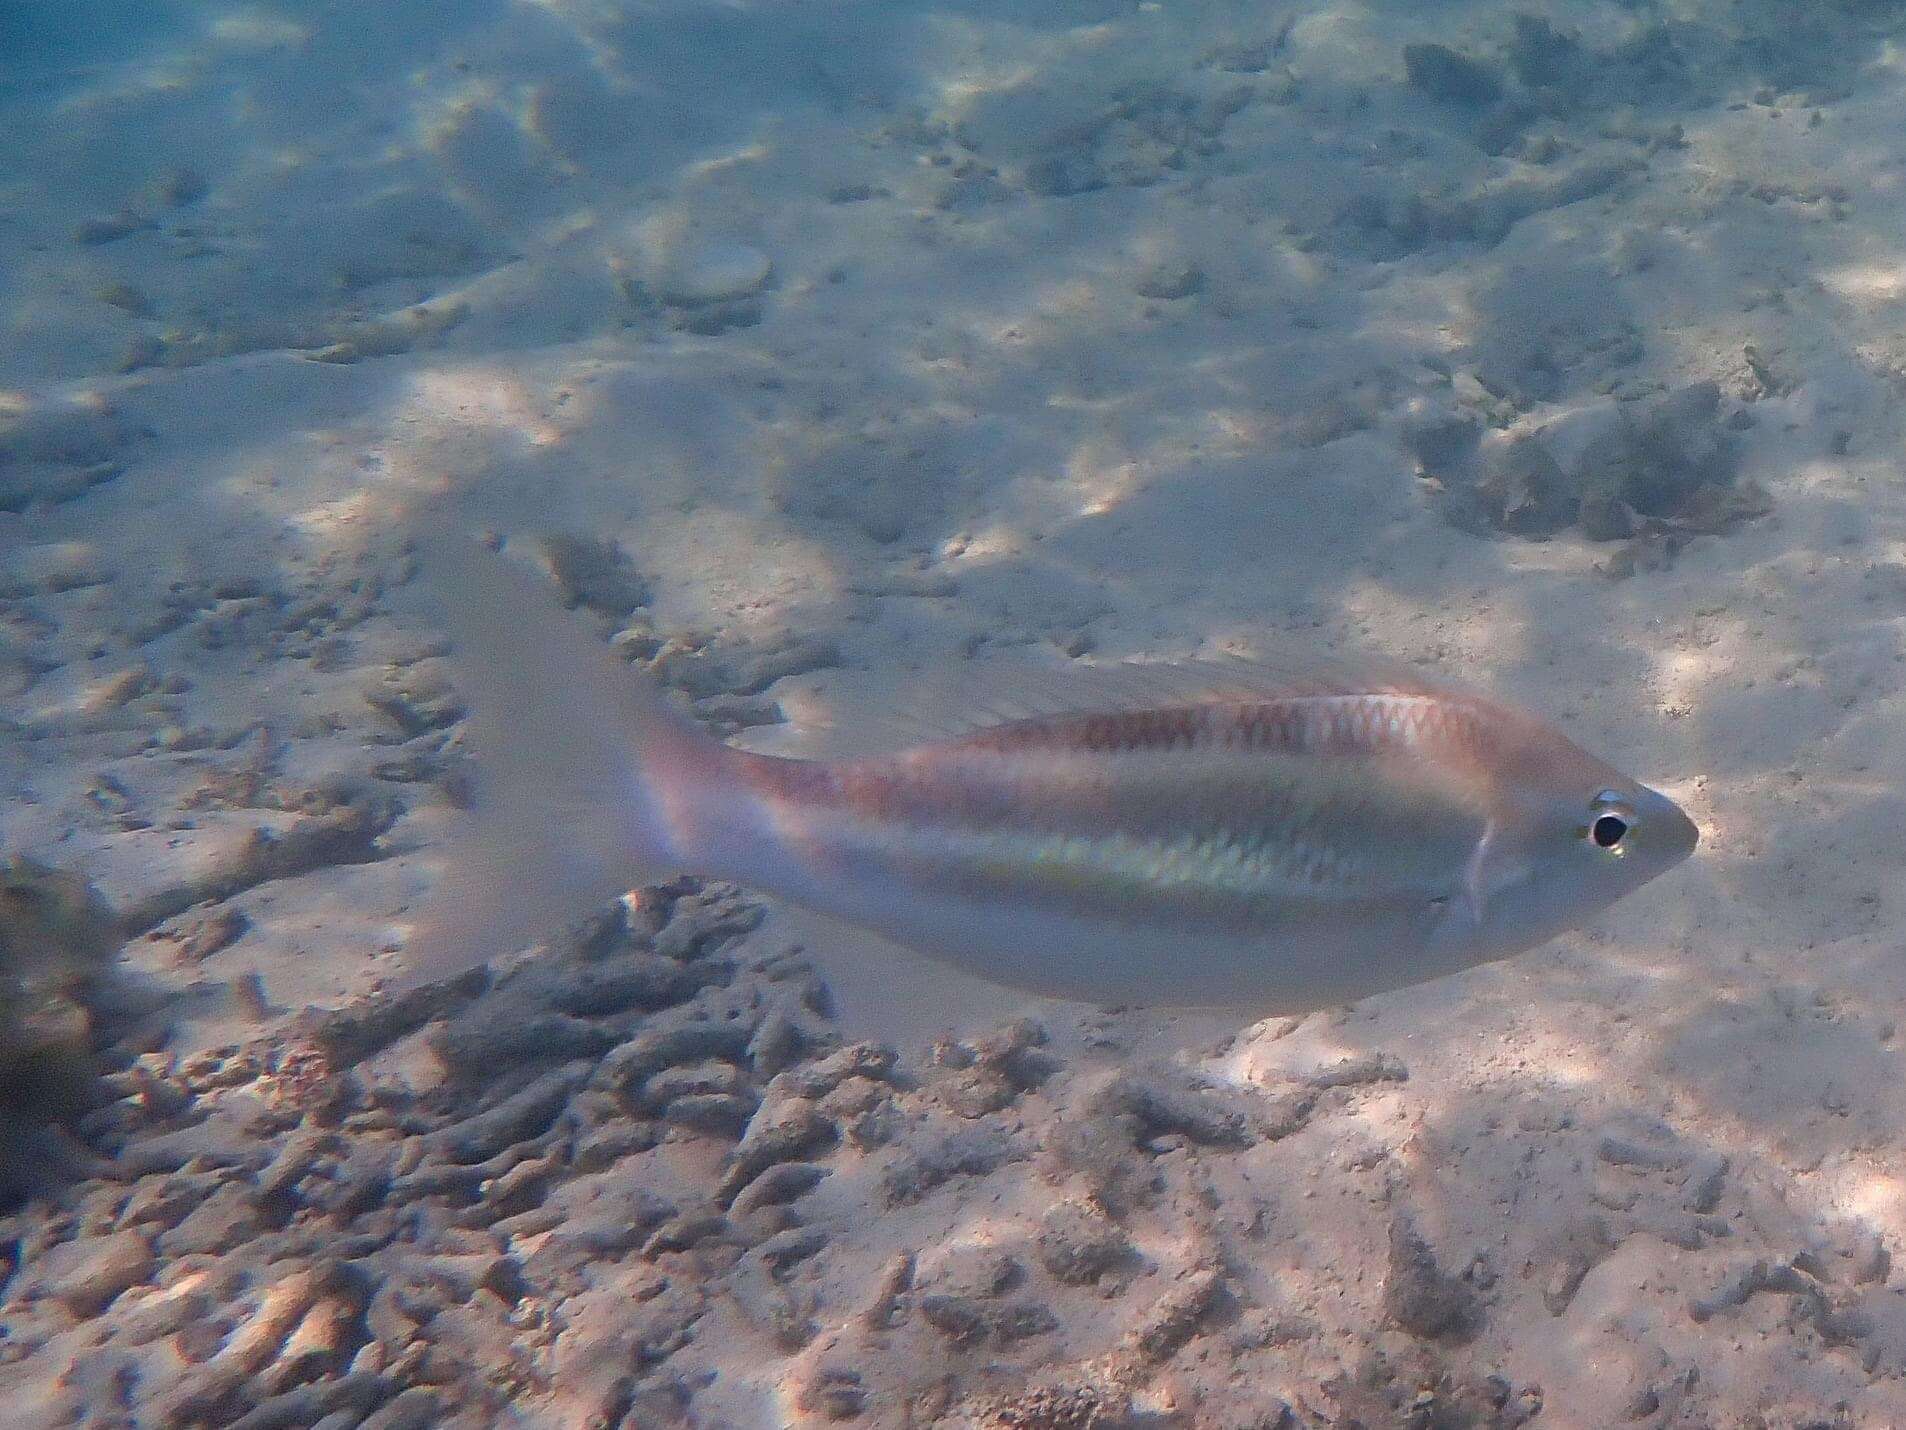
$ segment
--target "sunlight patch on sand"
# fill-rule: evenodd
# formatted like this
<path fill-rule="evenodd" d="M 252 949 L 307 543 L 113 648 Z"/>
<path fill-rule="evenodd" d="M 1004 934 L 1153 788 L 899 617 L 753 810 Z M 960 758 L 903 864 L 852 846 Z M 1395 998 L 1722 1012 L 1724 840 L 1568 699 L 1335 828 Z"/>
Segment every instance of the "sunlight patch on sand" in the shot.
<path fill-rule="evenodd" d="M 316 547 L 334 547 L 349 535 L 362 536 L 376 529 L 387 514 L 388 494 L 381 489 L 367 486 L 336 499 L 323 502 L 289 514 L 286 523 Z"/>
<path fill-rule="evenodd" d="M 1895 1228 L 1906 1222 L 1906 1179 L 1865 1168 L 1849 1169 L 1844 1184 L 1835 1191 L 1832 1198 L 1844 1211 L 1871 1223 Z"/>
<path fill-rule="evenodd" d="M 952 114 L 963 113 L 993 94 L 1038 82 L 1038 68 L 1028 65 L 1020 65 L 979 74 L 963 70 L 939 85 L 940 111 Z"/>
<path fill-rule="evenodd" d="M 311 27 L 265 9 L 246 7 L 213 17 L 206 26 L 206 35 L 221 44 L 236 49 L 261 50 L 277 47 L 302 44 L 311 38 L 313 31 Z"/>
<path fill-rule="evenodd" d="M 421 73 L 413 76 L 414 86 L 420 94 L 413 108 L 415 136 L 419 146 L 427 152 L 442 154 L 470 121 L 472 114 L 483 108 L 502 104 L 493 85 L 477 80 L 469 81 L 449 91 L 432 91 L 426 87 L 427 76 Z"/>
<path fill-rule="evenodd" d="M 1897 302 L 1906 297 L 1906 266 L 1892 264 L 1864 263 L 1823 270 L 1819 275 L 1822 285 L 1837 296 L 1850 301 L 1873 304 Z"/>
<path fill-rule="evenodd" d="M 715 177 L 746 165 L 763 163 L 772 158 L 774 152 L 771 146 L 760 140 L 751 140 L 726 151 L 708 157 L 687 165 L 683 171 L 684 179 L 706 179 Z"/>
<path fill-rule="evenodd" d="M 1129 456 L 1108 449 L 1104 443 L 1088 441 L 1077 446 L 1066 461 L 1065 480 L 1076 496 L 1078 515 L 1088 517 L 1105 515 L 1125 502 L 1141 484 L 1140 463 Z"/>
<path fill-rule="evenodd" d="M 1906 43 L 1889 38 L 1881 41 L 1869 65 L 1872 71 L 1906 76 Z"/>
<path fill-rule="evenodd" d="M 1655 656 L 1653 686 L 1658 694 L 1660 711 L 1674 717 L 1678 717 L 1698 708 L 1709 690 L 1730 670 L 1736 668 L 1736 662 L 1721 650 L 1721 641 L 1713 645 L 1692 649 L 1680 648 L 1661 651 Z"/>
<path fill-rule="evenodd" d="M 947 544 L 942 550 L 942 558 L 952 564 L 989 564 L 1010 560 L 1024 555 L 1027 549 L 1025 535 L 1015 524 L 1001 519 L 978 524 L 971 533 Z"/>
<path fill-rule="evenodd" d="M 557 445 L 565 435 L 562 427 L 548 419 L 534 395 L 515 376 L 495 368 L 472 366 L 460 368 L 434 368 L 417 373 L 409 380 L 409 397 L 400 405 L 395 425 L 406 427 L 460 428 L 514 436 L 531 448 Z"/>

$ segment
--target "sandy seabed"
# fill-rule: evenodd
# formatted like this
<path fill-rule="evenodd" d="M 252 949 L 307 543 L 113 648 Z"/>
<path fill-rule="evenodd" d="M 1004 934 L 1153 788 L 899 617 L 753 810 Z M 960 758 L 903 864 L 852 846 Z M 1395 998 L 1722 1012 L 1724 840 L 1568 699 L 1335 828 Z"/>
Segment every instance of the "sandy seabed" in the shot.
<path fill-rule="evenodd" d="M 120 970 L 71 1003 L 0 1005 L 47 1048 L 94 1047 L 87 1069 L 11 1064 L 0 1249 L 0 1418 L 11 1426 L 1470 1426 L 1906 1425 L 1906 1196 L 1898 1024 L 1905 1010 L 1906 490 L 1897 471 L 1906 365 L 1906 11 L 1892 3 L 1336 4 L 305 4 L 128 6 L 120 24 L 0 17 L 0 789 L 0 852 L 85 875 L 131 929 Z M 663 883 L 462 979 L 395 995 L 404 916 L 429 889 L 455 783 L 456 681 L 433 634 L 389 598 L 405 568 L 379 516 L 389 493 L 448 485 L 540 528 L 560 595 L 725 731 L 767 750 L 874 717 L 895 687 L 972 662 L 1163 658 L 1304 644 L 1375 649 L 1497 688 L 1686 805 L 1706 831 L 1699 857 L 1580 932 L 1506 964 L 1311 1017 L 1241 1027 L 1023 1002 L 723 885 Z M 8 950 L 86 947 L 89 913 L 70 884 L 20 862 L 6 868 Z"/>

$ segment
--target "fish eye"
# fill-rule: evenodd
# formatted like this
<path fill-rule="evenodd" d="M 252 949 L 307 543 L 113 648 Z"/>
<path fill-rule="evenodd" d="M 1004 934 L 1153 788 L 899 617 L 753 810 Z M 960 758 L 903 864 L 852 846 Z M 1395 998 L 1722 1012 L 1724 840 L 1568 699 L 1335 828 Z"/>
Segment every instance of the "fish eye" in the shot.
<path fill-rule="evenodd" d="M 1618 849 L 1631 827 L 1629 821 L 1617 814 L 1611 812 L 1598 815 L 1589 827 L 1589 837 L 1600 848 L 1611 851 Z"/>
<path fill-rule="evenodd" d="M 1617 790 L 1604 790 L 1592 801 L 1590 822 L 1582 831 L 1584 837 L 1598 848 L 1614 855 L 1625 854 L 1624 843 L 1637 821 L 1635 815 Z"/>

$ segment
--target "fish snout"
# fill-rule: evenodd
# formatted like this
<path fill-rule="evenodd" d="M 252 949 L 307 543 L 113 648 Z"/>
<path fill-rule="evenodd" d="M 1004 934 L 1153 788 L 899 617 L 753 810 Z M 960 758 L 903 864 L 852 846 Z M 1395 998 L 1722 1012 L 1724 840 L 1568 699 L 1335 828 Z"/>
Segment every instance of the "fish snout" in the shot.
<path fill-rule="evenodd" d="M 1700 829 L 1681 807 L 1665 794 L 1649 789 L 1643 824 L 1648 847 L 1665 866 L 1679 863 L 1693 854 L 1700 840 Z"/>

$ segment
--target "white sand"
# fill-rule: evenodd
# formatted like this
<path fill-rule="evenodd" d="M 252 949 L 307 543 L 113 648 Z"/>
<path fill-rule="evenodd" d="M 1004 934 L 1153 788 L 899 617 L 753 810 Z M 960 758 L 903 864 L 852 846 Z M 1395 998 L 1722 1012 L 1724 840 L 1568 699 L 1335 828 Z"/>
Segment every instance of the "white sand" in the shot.
<path fill-rule="evenodd" d="M 282 610 L 232 592 L 150 635 L 170 583 L 310 596 L 346 610 L 390 564 L 369 493 L 444 480 L 561 529 L 620 541 L 655 590 L 648 616 L 662 635 L 837 641 L 844 664 L 782 681 L 769 694 L 800 719 L 852 719 L 907 672 L 1026 649 L 1106 658 L 1351 643 L 1492 684 L 1687 806 L 1706 831 L 1699 857 L 1584 931 L 1472 975 L 1309 1019 L 1287 1037 L 1248 1033 L 1206 1070 L 1245 1086 L 1372 1049 L 1400 1057 L 1410 1078 L 1327 1095 L 1299 1135 L 1199 1173 L 1214 1188 L 1206 1251 L 1150 1249 L 1167 1270 L 1203 1254 L 1230 1267 L 1235 1308 L 1307 1320 L 1313 1331 L 1241 1346 L 1220 1325 L 1143 1382 L 1159 1423 L 1237 1425 L 1287 1399 L 1307 1415 L 1385 1323 L 1392 1215 L 1407 1213 L 1448 1271 L 1483 1257 L 1487 1310 L 1475 1339 L 1438 1351 L 1458 1375 L 1541 1385 L 1541 1424 L 1906 1424 L 1906 1306 L 1899 1272 L 1867 1285 L 1822 1276 L 1819 1304 L 1858 1313 L 1861 1334 L 1825 1334 L 1808 1298 L 1789 1290 L 1694 1318 L 1743 1260 L 1784 1264 L 1817 1244 L 1906 1237 L 1898 1024 L 1906 1016 L 1906 497 L 1896 462 L 1906 381 L 1906 61 L 1888 7 L 1773 4 L 1537 7 L 1603 54 L 1526 126 L 1523 155 L 1485 154 L 1478 112 L 1404 83 L 1401 47 L 1436 39 L 1496 62 L 1511 18 L 1497 7 L 1336 2 L 845 7 L 700 3 L 135 7 L 146 33 L 5 55 L 0 169 L 0 476 L 87 494 L 1 516 L 2 846 L 87 872 L 123 905 L 179 883 L 259 826 L 293 818 L 199 797 L 210 771 L 305 788 L 389 754 L 361 697 L 428 633 L 317 616 L 310 634 L 278 631 Z M 1773 515 L 1721 536 L 1698 536 L 1666 568 L 1610 580 L 1611 543 L 1486 539 L 1455 529 L 1402 440 L 1409 411 L 1481 411 L 1526 427 L 1609 394 L 1638 398 L 1705 378 L 1751 418 L 1731 439 Z M 267 881 L 233 898 L 250 928 L 186 973 L 143 938 L 128 956 L 169 986 L 258 975 L 277 1010 L 332 1005 L 375 986 L 406 904 L 423 890 L 439 815 L 417 804 L 363 862 Z M 850 1319 L 874 1270 L 895 1248 L 1006 1237 L 1057 1194 L 1038 1180 L 876 1215 L 844 1174 L 814 1204 L 852 1250 L 814 1274 L 823 1326 Z M 756 938 L 796 937 L 837 974 L 849 1025 L 915 1048 L 926 1029 L 1021 1005 L 987 990 L 930 987 L 899 955 L 790 914 Z M 679 1361 L 721 1370 L 696 1423 L 784 1424 L 830 1340 L 788 1359 L 706 1331 Z M 997 1354 L 1006 1366 L 1089 1360 L 1135 1315 L 1127 1300 L 1059 1291 L 1064 1328 Z M 1557 1229 L 1601 1215 L 1618 1243 L 1556 1307 L 1544 1303 Z M 1666 1238 L 1690 1164 L 1726 1158 L 1716 1219 L 1685 1248 Z M 1596 1158 L 1597 1137 L 1658 1122 L 1677 1150 L 1652 1170 Z M 180 1050 L 255 1035 L 229 1003 L 194 1002 L 181 1013 Z M 1360 194 L 1393 215 L 1412 192 L 1469 236 L 1339 218 Z M 72 1341 L 0 1369 L 43 1388 L 74 1356 Z M 525 1400 L 526 1423 L 570 1423 L 556 1401 Z M 1268 1240 L 1238 1230 L 1272 1200 Z"/>

